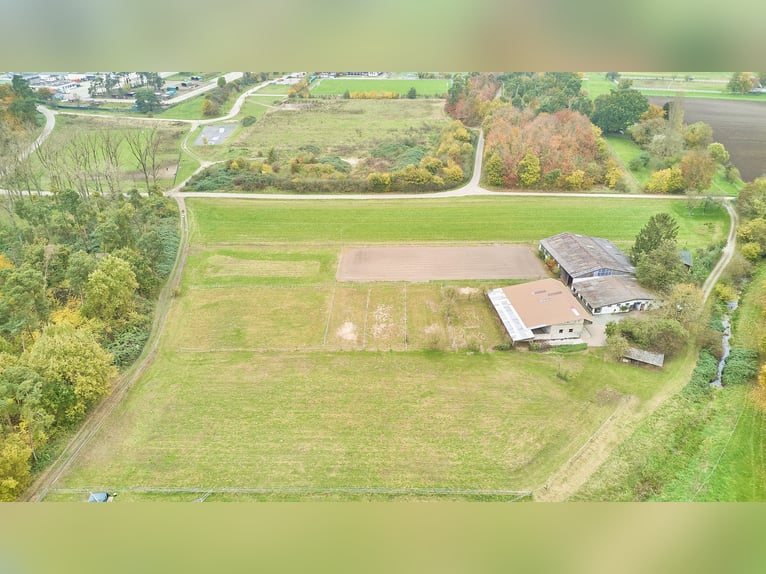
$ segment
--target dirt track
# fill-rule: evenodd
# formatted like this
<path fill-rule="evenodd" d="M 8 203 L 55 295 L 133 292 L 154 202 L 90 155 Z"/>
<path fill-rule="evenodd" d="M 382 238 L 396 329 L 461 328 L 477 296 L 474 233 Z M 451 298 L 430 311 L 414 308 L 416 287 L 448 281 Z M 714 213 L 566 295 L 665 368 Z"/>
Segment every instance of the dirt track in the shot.
<path fill-rule="evenodd" d="M 749 181 L 766 174 L 766 94 L 763 102 L 722 100 L 695 98 L 687 98 L 683 100 L 684 120 L 688 124 L 702 121 L 712 126 L 714 140 L 723 143 L 729 152 L 733 163 L 740 170 L 743 180 Z M 673 99 L 669 97 L 650 97 L 650 102 L 661 105 Z"/>
<path fill-rule="evenodd" d="M 337 274 L 338 281 L 414 281 L 476 279 L 528 279 L 546 277 L 546 272 L 542 264 L 529 247 L 509 245 L 466 246 L 406 246 L 353 248 L 344 250 L 341 256 Z"/>

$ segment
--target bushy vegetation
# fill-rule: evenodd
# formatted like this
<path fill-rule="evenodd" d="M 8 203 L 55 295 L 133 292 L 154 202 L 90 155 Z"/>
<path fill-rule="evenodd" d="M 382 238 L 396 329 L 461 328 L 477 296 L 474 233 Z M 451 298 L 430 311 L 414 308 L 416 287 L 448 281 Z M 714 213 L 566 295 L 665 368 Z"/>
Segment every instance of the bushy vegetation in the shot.
<path fill-rule="evenodd" d="M 465 181 L 472 165 L 474 136 L 459 120 L 446 125 L 435 144 L 426 145 L 408 137 L 402 140 L 381 142 L 370 151 L 370 158 L 353 168 L 348 162 L 335 155 L 321 155 L 320 147 L 310 144 L 301 146 L 295 154 L 287 158 L 280 158 L 273 148 L 265 157 L 256 159 L 239 158 L 209 167 L 189 182 L 188 189 L 195 191 L 228 190 L 254 191 L 272 188 L 304 193 L 313 192 L 326 193 L 408 191 L 429 191 L 453 187 Z"/>
<path fill-rule="evenodd" d="M 690 209 L 694 208 L 695 196 L 709 189 L 719 171 L 726 180 L 735 183 L 739 181 L 739 173 L 731 163 L 729 155 L 724 146 L 718 142 L 714 142 L 712 128 L 703 122 L 684 124 L 682 102 L 675 102 L 662 107 L 651 105 L 627 130 L 633 139 L 646 152 L 641 157 L 642 165 L 633 167 L 649 167 L 651 173 L 645 185 L 646 191 L 654 193 L 676 193 L 686 191 L 690 198 Z"/>
<path fill-rule="evenodd" d="M 173 202 L 157 195 L 142 197 L 134 190 L 127 198 L 120 194 L 109 196 L 63 191 L 53 195 L 10 200 L 8 217 L 0 226 L 0 444 L 0 500 L 12 500 L 29 484 L 31 463 L 44 458 L 47 441 L 77 424 L 99 399 L 108 393 L 117 368 L 130 364 L 141 352 L 150 332 L 152 310 L 161 283 L 171 270 L 178 245 L 177 220 Z"/>

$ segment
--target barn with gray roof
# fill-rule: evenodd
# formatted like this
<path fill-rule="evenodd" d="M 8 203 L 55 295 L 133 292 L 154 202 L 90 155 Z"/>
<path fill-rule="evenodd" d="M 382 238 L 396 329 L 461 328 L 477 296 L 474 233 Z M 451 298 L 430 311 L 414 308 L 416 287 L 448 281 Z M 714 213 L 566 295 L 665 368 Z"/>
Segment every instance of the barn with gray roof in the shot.
<path fill-rule="evenodd" d="M 610 240 L 565 232 L 540 241 L 539 248 L 546 260 L 553 259 L 559 266 L 561 279 L 570 288 L 574 280 L 582 278 L 617 275 L 634 275 L 635 269 L 627 257 Z"/>
<path fill-rule="evenodd" d="M 625 275 L 612 275 L 608 276 L 593 277 L 574 280 L 571 286 L 572 292 L 589 312 L 595 315 L 647 310 L 657 304 L 657 298 L 655 294 L 640 286 L 634 277 Z"/>

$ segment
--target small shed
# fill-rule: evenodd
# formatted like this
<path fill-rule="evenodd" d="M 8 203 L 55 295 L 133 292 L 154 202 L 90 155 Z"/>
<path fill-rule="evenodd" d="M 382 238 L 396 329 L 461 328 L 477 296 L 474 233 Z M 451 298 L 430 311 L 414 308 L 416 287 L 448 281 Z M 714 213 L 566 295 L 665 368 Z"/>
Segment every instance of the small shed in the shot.
<path fill-rule="evenodd" d="M 680 250 L 679 253 L 679 257 L 687 269 L 688 270 L 692 269 L 693 263 L 693 259 L 691 251 L 685 250 Z"/>
<path fill-rule="evenodd" d="M 623 361 L 635 364 L 649 365 L 662 368 L 664 361 L 664 354 L 649 351 L 630 347 L 623 356 Z"/>
<path fill-rule="evenodd" d="M 116 493 L 112 494 L 105 492 L 91 492 L 87 502 L 97 502 L 101 503 L 106 502 L 110 502 L 116 495 Z"/>

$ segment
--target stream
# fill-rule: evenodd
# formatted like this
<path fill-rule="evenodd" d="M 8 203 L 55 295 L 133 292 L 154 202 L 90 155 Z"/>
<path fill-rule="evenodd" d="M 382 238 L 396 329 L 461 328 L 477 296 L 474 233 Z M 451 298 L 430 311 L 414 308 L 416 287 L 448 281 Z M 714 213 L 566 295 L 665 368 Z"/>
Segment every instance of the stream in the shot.
<path fill-rule="evenodd" d="M 731 320 L 730 313 L 737 308 L 738 304 L 736 301 L 727 305 L 728 309 L 726 314 L 722 317 L 721 321 L 724 328 L 722 339 L 722 343 L 723 353 L 718 365 L 717 376 L 715 380 L 710 383 L 711 386 L 722 388 L 722 381 L 721 383 L 723 369 L 731 349 L 731 346 L 729 342 L 731 335 Z"/>

